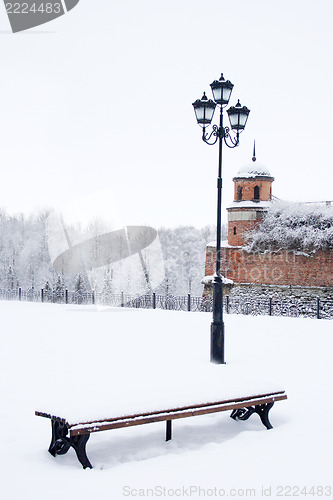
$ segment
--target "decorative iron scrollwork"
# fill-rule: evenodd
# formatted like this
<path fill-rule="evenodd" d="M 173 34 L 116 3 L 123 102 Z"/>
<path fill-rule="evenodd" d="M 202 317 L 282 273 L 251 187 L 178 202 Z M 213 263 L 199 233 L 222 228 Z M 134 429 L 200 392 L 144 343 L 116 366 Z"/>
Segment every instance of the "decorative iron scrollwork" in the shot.
<path fill-rule="evenodd" d="M 206 133 L 206 129 L 207 128 L 203 127 L 203 132 L 202 139 L 205 143 L 209 145 L 213 145 L 216 144 L 216 143 L 220 137 L 221 131 L 221 130 L 216 124 L 212 126 L 212 131 L 210 134 Z M 215 139 L 210 142 L 211 137 L 215 137 Z"/>
<path fill-rule="evenodd" d="M 238 130 L 234 138 L 231 134 L 230 127 L 225 127 L 214 124 L 212 127 L 212 130 L 210 134 L 206 133 L 206 129 L 204 126 L 203 129 L 202 139 L 206 144 L 211 145 L 216 144 L 219 138 L 223 139 L 226 146 L 230 148 L 236 148 L 239 144 L 239 134 Z"/>
<path fill-rule="evenodd" d="M 273 428 L 269 420 L 268 414 L 270 410 L 273 406 L 274 402 L 270 403 L 266 403 L 259 405 L 252 406 L 244 408 L 241 408 L 233 410 L 230 416 L 232 418 L 235 420 L 240 420 L 244 421 L 248 419 L 253 413 L 257 413 L 259 416 L 263 424 L 268 430 Z"/>

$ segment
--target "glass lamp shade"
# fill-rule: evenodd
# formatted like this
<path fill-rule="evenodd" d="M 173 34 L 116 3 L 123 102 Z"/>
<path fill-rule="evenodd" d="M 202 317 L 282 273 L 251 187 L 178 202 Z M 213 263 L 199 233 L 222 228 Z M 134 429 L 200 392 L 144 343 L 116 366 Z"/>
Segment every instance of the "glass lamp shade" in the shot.
<path fill-rule="evenodd" d="M 229 101 L 233 87 L 234 85 L 228 80 L 226 81 L 223 76 L 223 74 L 221 74 L 220 80 L 216 80 L 211 84 L 211 88 L 213 93 L 214 101 L 218 104 L 223 105 L 227 105 Z"/>
<path fill-rule="evenodd" d="M 198 99 L 191 105 L 193 105 L 197 121 L 199 125 L 208 125 L 211 123 L 214 113 L 216 105 L 214 101 L 208 99 L 204 92 L 202 99 Z"/>
<path fill-rule="evenodd" d="M 240 131 L 244 130 L 250 111 L 246 106 L 241 106 L 241 105 L 238 99 L 238 103 L 234 106 L 230 107 L 227 111 L 229 118 L 230 124 L 232 129 L 239 131 Z"/>

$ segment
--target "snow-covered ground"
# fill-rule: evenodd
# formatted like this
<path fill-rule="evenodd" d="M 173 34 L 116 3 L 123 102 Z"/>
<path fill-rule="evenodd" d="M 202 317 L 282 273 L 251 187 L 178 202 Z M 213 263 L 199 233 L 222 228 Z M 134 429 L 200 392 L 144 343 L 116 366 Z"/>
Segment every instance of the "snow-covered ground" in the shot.
<path fill-rule="evenodd" d="M 331 496 L 333 455 L 332 448 L 332 382 L 333 322 L 322 320 L 237 316 L 226 316 L 226 366 L 209 364 L 209 345 L 211 314 L 164 311 L 113 309 L 96 307 L 0 302 L 0 361 L 1 407 L 0 411 L 1 499 L 102 499 L 145 498 L 264 497 L 279 498 L 289 496 L 314 498 Z M 246 392 L 256 387 L 284 387 L 289 400 L 276 403 L 269 415 L 274 429 L 267 431 L 255 414 L 247 422 L 234 422 L 226 412 L 174 421 L 172 442 L 165 442 L 165 423 L 159 423 L 92 434 L 87 446 L 88 456 L 95 469 L 82 470 L 72 449 L 65 455 L 54 458 L 47 452 L 51 434 L 49 420 L 33 416 L 35 409 L 66 408 L 73 413 L 127 410 L 139 404 L 146 408 L 174 401 L 227 395 L 231 392 Z"/>

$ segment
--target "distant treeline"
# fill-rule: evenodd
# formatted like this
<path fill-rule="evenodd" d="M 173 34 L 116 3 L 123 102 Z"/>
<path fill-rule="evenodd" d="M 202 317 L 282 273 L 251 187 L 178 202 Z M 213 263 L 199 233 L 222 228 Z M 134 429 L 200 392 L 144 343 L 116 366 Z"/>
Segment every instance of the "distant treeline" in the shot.
<path fill-rule="evenodd" d="M 54 271 L 49 255 L 46 228 L 46 223 L 51 210 L 45 210 L 30 216 L 20 215 L 11 216 L 1 209 L 0 214 L 0 288 L 7 290 L 12 290 L 20 288 L 27 290 L 34 290 L 38 289 L 53 290 L 59 293 L 64 289 L 82 291 L 90 288 L 85 275 L 60 275 Z M 189 293 L 201 296 L 202 290 L 201 280 L 204 276 L 205 258 L 205 250 L 207 243 L 215 238 L 215 228 L 211 226 L 200 228 L 185 226 L 180 226 L 176 228 L 160 228 L 158 232 L 164 261 L 165 277 L 155 292 L 177 295 L 183 295 Z M 115 293 L 112 283 L 112 268 L 105 269 L 105 278 L 103 286 L 106 294 Z M 126 279 L 129 283 L 130 276 Z M 99 292 L 104 290 L 95 290 Z"/>

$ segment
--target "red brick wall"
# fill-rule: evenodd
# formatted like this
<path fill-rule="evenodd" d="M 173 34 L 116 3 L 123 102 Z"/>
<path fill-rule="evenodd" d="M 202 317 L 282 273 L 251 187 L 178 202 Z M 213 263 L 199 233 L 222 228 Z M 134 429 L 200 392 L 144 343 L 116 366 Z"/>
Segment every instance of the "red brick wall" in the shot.
<path fill-rule="evenodd" d="M 241 246 L 245 244 L 247 235 L 246 233 L 253 230 L 255 226 L 262 222 L 261 218 L 256 221 L 228 221 L 228 241 L 229 245 L 236 246 Z M 234 227 L 236 227 L 236 236 L 234 233 Z"/>
<path fill-rule="evenodd" d="M 222 248 L 221 253 L 221 271 L 223 275 L 237 283 L 247 283 L 281 285 L 307 286 L 328 287 L 333 286 L 333 250 L 329 251 L 318 251 L 313 256 L 297 255 L 290 251 L 271 252 L 263 254 L 246 253 L 242 248 Z M 207 247 L 206 258 L 206 266 L 205 275 L 213 275 L 215 271 L 215 259 L 216 251 L 214 247 Z"/>
<path fill-rule="evenodd" d="M 238 187 L 242 187 L 242 200 L 254 200 L 254 187 L 259 185 L 260 189 L 260 200 L 270 201 L 271 197 L 271 190 L 272 192 L 271 186 L 273 179 L 263 179 L 259 177 L 254 178 L 244 179 L 238 178 L 240 179 L 234 178 L 234 201 L 238 200 Z"/>

